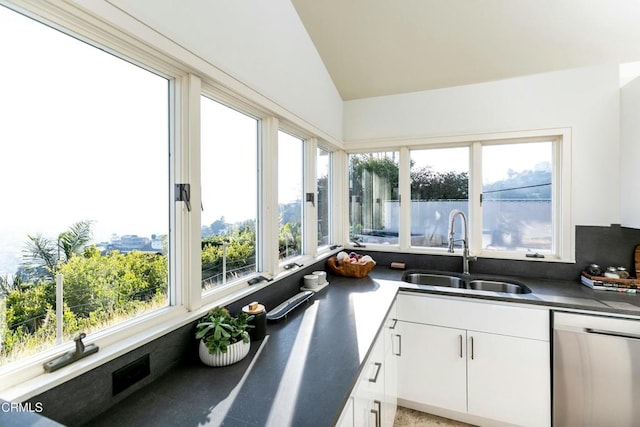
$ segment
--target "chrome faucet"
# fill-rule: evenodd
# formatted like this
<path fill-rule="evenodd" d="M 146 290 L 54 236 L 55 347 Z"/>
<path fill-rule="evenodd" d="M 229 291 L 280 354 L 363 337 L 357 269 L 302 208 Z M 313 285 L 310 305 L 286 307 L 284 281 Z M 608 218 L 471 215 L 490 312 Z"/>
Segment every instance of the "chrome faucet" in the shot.
<path fill-rule="evenodd" d="M 456 216 L 461 216 L 464 232 L 464 236 L 462 240 L 463 244 L 463 249 L 462 253 L 463 261 L 463 275 L 469 275 L 469 261 L 475 261 L 476 257 L 469 257 L 468 240 L 468 225 L 466 217 L 463 211 L 455 209 L 450 212 L 449 219 L 449 243 L 448 252 L 453 253 L 454 251 L 454 243 L 461 240 L 454 240 L 455 235 L 454 226 Z"/>

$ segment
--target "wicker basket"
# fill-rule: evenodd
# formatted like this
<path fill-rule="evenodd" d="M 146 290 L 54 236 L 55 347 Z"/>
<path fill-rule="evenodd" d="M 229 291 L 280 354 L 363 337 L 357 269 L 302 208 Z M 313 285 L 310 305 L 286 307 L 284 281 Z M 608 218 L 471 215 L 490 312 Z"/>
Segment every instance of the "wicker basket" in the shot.
<path fill-rule="evenodd" d="M 582 275 L 594 281 L 598 281 L 602 282 L 606 284 L 611 284 L 623 287 L 640 287 L 640 279 L 636 278 L 629 278 L 625 279 L 619 278 L 610 278 L 603 276 L 594 276 L 587 273 L 583 271 Z"/>
<path fill-rule="evenodd" d="M 375 267 L 376 263 L 374 262 L 369 262 L 365 264 L 360 264 L 340 263 L 335 256 L 327 259 L 327 264 L 329 268 L 333 273 L 337 275 L 346 277 L 363 278 L 367 276 L 371 270 Z"/>

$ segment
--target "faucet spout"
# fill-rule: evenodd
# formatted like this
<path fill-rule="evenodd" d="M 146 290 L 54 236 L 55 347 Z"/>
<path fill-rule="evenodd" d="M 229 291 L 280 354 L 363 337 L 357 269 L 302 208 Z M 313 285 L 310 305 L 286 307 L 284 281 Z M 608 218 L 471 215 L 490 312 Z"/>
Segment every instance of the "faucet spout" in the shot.
<path fill-rule="evenodd" d="M 466 216 L 462 210 L 455 209 L 450 212 L 449 219 L 449 244 L 448 251 L 453 254 L 454 250 L 454 245 L 456 241 L 455 236 L 455 229 L 454 227 L 456 218 L 460 216 L 463 227 L 463 238 L 461 239 L 463 243 L 463 249 L 462 253 L 463 261 L 463 275 L 469 275 L 469 260 L 475 260 L 475 257 L 469 257 L 468 240 L 468 225 Z"/>

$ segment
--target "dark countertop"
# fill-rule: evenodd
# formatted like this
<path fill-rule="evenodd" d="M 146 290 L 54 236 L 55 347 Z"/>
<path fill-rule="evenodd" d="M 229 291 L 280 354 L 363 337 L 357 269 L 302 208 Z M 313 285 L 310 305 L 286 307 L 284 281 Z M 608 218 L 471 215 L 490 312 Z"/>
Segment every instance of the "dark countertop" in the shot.
<path fill-rule="evenodd" d="M 349 395 L 377 333 L 399 288 L 429 293 L 542 305 L 554 308 L 572 309 L 640 316 L 640 295 L 591 290 L 577 283 L 542 280 L 518 279 L 532 289 L 532 294 L 506 296 L 490 292 L 471 292 L 454 289 L 412 285 L 398 281 L 404 272 L 378 267 L 368 277 L 361 279 L 329 277 L 330 285 L 319 292 L 309 303 L 298 308 L 282 321 L 268 324 L 267 335 L 263 340 L 253 343 L 248 357 L 234 365 L 222 368 L 209 368 L 194 360 L 177 368 L 169 374 L 137 392 L 91 422 L 91 426 L 134 425 L 158 426 L 163 425 L 198 426 L 211 425 L 245 426 L 284 425 L 307 426 L 328 426 L 335 423 Z"/>

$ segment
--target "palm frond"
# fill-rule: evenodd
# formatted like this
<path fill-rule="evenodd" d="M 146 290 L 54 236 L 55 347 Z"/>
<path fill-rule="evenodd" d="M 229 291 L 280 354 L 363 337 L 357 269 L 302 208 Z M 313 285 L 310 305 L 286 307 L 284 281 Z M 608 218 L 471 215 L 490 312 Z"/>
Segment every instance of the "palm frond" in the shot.
<path fill-rule="evenodd" d="M 64 254 L 66 262 L 73 254 L 80 254 L 88 242 L 89 243 L 92 239 L 92 233 L 91 229 L 93 221 L 79 221 L 69 227 L 69 229 L 58 236 L 58 245 Z"/>
<path fill-rule="evenodd" d="M 54 271 L 58 260 L 58 255 L 57 246 L 54 242 L 39 234 L 35 236 L 27 235 L 28 239 L 23 250 L 23 265 L 28 269 L 32 269 L 40 267 L 45 267 L 51 275 L 53 271 Z"/>

